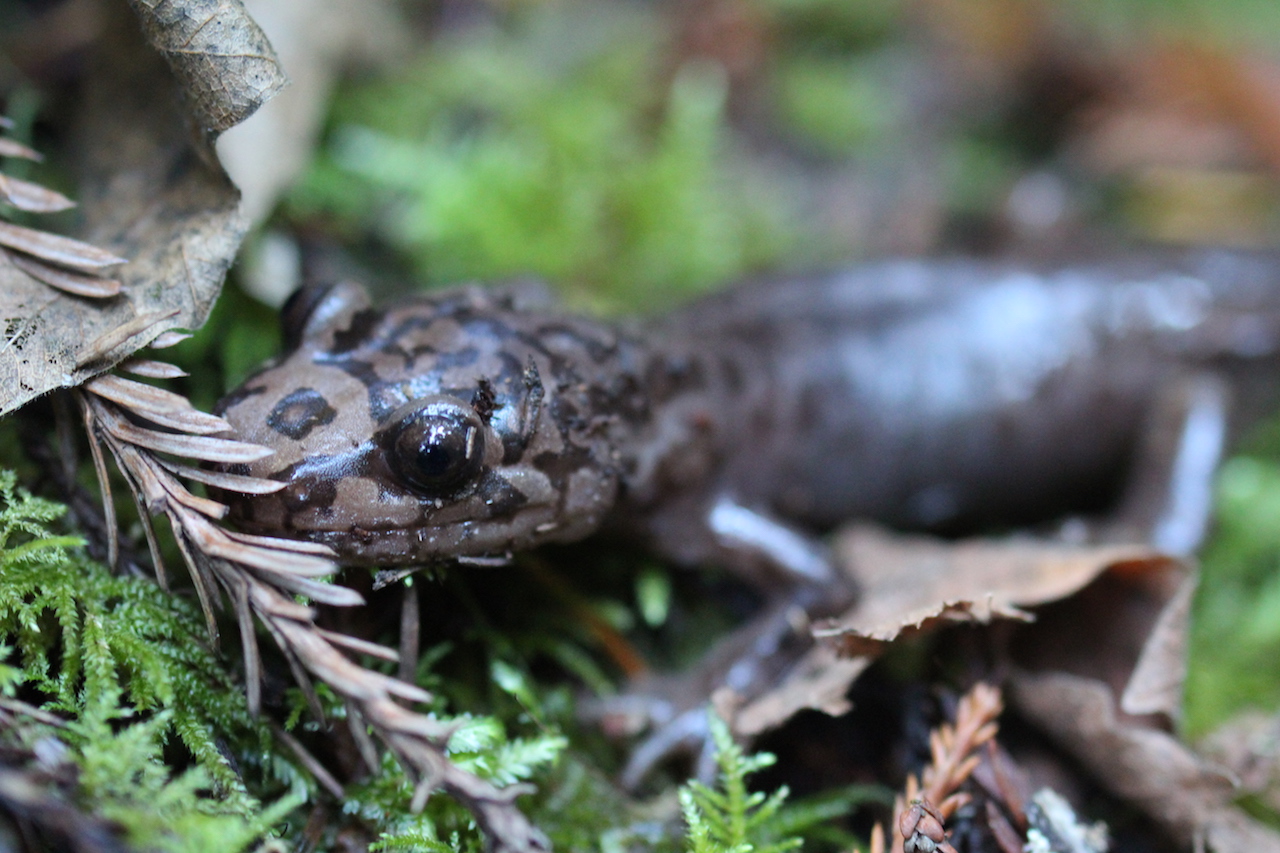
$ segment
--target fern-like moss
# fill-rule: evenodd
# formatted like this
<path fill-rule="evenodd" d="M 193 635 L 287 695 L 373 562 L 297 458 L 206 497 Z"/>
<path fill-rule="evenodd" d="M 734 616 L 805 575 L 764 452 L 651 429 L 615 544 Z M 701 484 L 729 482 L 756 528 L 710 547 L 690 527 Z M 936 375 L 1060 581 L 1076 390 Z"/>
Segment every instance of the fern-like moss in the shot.
<path fill-rule="evenodd" d="M 708 714 L 720 772 L 718 785 L 714 788 L 698 782 L 690 782 L 679 791 L 681 806 L 688 829 L 687 846 L 688 853 L 783 853 L 801 847 L 801 839 L 794 836 L 781 836 L 776 832 L 779 814 L 790 792 L 785 786 L 770 794 L 749 791 L 746 780 L 748 776 L 775 763 L 775 757 L 769 753 L 746 754 L 733 740 L 726 723 L 713 713 Z"/>
<path fill-rule="evenodd" d="M 862 849 L 854 836 L 837 821 L 854 813 L 859 806 L 874 803 L 888 808 L 893 802 L 893 792 L 882 785 L 850 785 L 792 801 L 786 785 L 769 792 L 753 791 L 746 782 L 751 775 L 775 764 L 775 756 L 766 752 L 747 754 L 733 739 L 725 722 L 709 710 L 710 731 L 714 742 L 719 775 L 715 787 L 692 781 L 678 791 L 686 829 L 684 853 L 784 853 L 802 848 L 839 850 Z"/>
<path fill-rule="evenodd" d="M 404 805 L 413 795 L 413 785 L 390 756 L 384 758 L 381 772 L 348 791 L 343 810 L 358 816 L 366 823 L 383 831 L 371 850 L 407 850 L 430 853 L 446 850 L 479 852 L 484 849 L 484 840 L 477 832 L 471 815 L 456 802 L 444 796 L 433 797 L 422 812 L 415 814 L 405 809 Z M 528 780 L 556 761 L 567 745 L 567 741 L 556 733 L 542 733 L 526 738 L 509 738 L 503 723 L 495 717 L 463 715 L 446 719 L 456 729 L 449 743 L 448 753 L 451 760 L 460 767 L 482 778 L 505 786 Z"/>
<path fill-rule="evenodd" d="M 305 789 L 302 777 L 286 762 L 272 762 L 272 769 L 295 791 L 264 812 L 228 755 L 262 755 L 270 748 L 268 730 L 250 717 L 241 689 L 228 677 L 223 663 L 202 639 L 205 630 L 197 610 L 183 599 L 168 595 L 147 580 L 117 577 L 84 555 L 79 538 L 53 532 L 66 508 L 18 489 L 13 473 L 0 470 L 0 647 L 10 651 L 0 680 L 7 694 L 16 694 L 68 720 L 67 727 L 47 732 L 61 741 L 78 770 L 79 798 L 84 809 L 123 825 L 138 846 L 165 850 L 242 849 L 299 803 Z M 185 747 L 187 769 L 174 772 L 173 744 Z"/>

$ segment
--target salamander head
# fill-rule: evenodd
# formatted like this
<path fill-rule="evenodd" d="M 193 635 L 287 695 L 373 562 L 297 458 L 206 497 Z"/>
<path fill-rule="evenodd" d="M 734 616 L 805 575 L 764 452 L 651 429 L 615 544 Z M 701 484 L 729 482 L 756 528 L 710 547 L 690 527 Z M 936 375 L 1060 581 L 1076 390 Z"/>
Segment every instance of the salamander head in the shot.
<path fill-rule="evenodd" d="M 282 491 L 262 496 L 225 495 L 234 523 L 246 530 L 322 542 L 332 547 L 344 563 L 366 565 L 410 564 L 451 557 L 488 555 L 588 535 L 614 501 L 618 482 L 604 434 L 585 412 L 564 353 L 547 350 L 530 330 L 545 320 L 512 307 L 512 298 L 470 289 L 412 302 L 385 312 L 370 310 L 361 290 L 345 284 L 325 291 L 303 291 L 285 308 L 286 339 L 294 348 L 223 399 L 216 409 L 231 423 L 236 438 L 272 448 L 273 456 L 228 470 L 288 482 Z"/>

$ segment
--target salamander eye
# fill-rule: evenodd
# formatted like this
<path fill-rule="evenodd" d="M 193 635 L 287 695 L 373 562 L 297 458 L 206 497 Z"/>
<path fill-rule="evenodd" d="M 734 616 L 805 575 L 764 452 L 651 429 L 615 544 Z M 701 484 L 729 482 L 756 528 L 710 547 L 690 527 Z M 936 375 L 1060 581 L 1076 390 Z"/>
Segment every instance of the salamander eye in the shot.
<path fill-rule="evenodd" d="M 483 427 L 474 412 L 459 406 L 447 404 L 433 404 L 411 413 L 405 417 L 387 434 L 389 458 L 392 467 L 403 480 L 427 497 L 437 498 L 450 496 L 476 477 L 481 471 L 484 453 Z"/>

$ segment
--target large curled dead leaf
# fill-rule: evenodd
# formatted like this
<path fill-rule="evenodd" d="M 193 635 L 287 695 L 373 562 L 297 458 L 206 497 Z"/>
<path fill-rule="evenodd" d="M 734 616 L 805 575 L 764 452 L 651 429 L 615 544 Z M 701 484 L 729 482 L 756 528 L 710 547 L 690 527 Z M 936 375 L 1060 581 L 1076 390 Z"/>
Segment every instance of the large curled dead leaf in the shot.
<path fill-rule="evenodd" d="M 1115 694 L 1103 681 L 1059 672 L 1040 675 L 1023 674 L 1015 678 L 1009 692 L 1017 708 L 1048 732 L 1095 776 L 1107 789 L 1149 815 L 1182 846 L 1227 853 L 1277 853 L 1280 849 L 1280 834 L 1253 819 L 1232 804 L 1234 789 L 1232 780 L 1170 734 L 1118 714 Z"/>
<path fill-rule="evenodd" d="M 1019 629 L 1009 640 L 1010 652 L 1021 668 L 1012 678 L 1010 696 L 1020 714 L 1048 733 L 1105 788 L 1143 812 L 1182 845 L 1201 844 L 1216 851 L 1280 851 L 1280 835 L 1233 806 L 1235 780 L 1182 743 L 1170 730 L 1170 723 L 1178 718 L 1185 664 L 1185 647 L 1194 576 L 1150 563 L 1123 562 L 1071 598 L 1048 605 L 1037 612 L 1037 624 Z"/>
<path fill-rule="evenodd" d="M 898 536 L 860 525 L 841 533 L 836 543 L 840 561 L 864 592 L 857 606 L 814 632 L 850 657 L 841 658 L 821 646 L 777 689 L 739 710 L 734 725 L 746 734 L 773 726 L 820 682 L 833 696 L 838 683 L 833 663 L 841 660 L 854 677 L 889 644 L 910 635 L 961 622 L 984 623 L 999 617 L 1022 623 L 1005 635 L 1007 653 L 1020 667 L 1011 695 L 1018 712 L 1046 731 L 1090 771 L 1101 785 L 1137 808 L 1183 845 L 1202 839 L 1213 851 L 1280 851 L 1280 836 L 1232 805 L 1232 782 L 1168 731 L 1178 716 L 1184 671 L 1186 630 L 1195 574 L 1189 566 L 1141 546 L 1078 546 L 1028 538 L 948 542 L 917 536 Z"/>
<path fill-rule="evenodd" d="M 148 41 L 164 57 L 183 86 L 194 115 L 202 127 L 217 134 L 243 121 L 288 83 L 269 41 L 238 0 L 129 0 L 137 14 Z"/>
<path fill-rule="evenodd" d="M 384 66 L 407 60 L 412 32 L 399 17 L 399 5 L 392 0 L 252 0 L 252 15 L 270 38 L 271 44 L 289 76 L 289 86 L 250 118 L 219 138 L 217 147 L 220 159 L 242 193 L 242 209 L 251 223 L 261 223 L 314 156 L 334 86 L 342 69 L 369 65 Z M 279 275 L 256 275 L 252 262 L 242 270 L 241 284 L 264 301 L 278 305 L 297 283 Z M 271 157 L 261 156 L 268 149 Z"/>
<path fill-rule="evenodd" d="M 205 133 L 193 124 L 188 110 L 201 96 L 186 92 L 159 55 L 145 44 L 136 19 L 119 1 L 108 6 L 110 18 L 88 71 L 70 139 L 80 171 L 75 187 L 82 216 L 75 236 L 129 262 L 111 271 L 124 287 L 117 297 L 93 301 L 54 291 L 19 265 L 0 258 L 0 316 L 5 332 L 0 347 L 0 416 L 51 390 L 78 384 L 116 364 L 171 328 L 196 328 L 204 322 L 243 236 L 237 193 L 214 157 Z M 214 62 L 191 64 L 181 83 L 191 88 L 224 91 L 229 99 L 260 102 L 266 94 L 255 74 L 248 79 Z M 218 13 L 243 14 L 237 7 L 227 6 Z M 206 54 L 218 52 L 207 41 L 202 48 Z M 235 52 L 233 41 L 224 50 Z"/>
<path fill-rule="evenodd" d="M 1114 566 L 1143 565 L 1184 576 L 1179 564 L 1141 545 L 1090 547 L 1029 538 L 964 540 L 952 543 L 923 536 L 899 536 L 869 525 L 853 525 L 836 536 L 837 559 L 861 593 L 857 604 L 844 614 L 814 627 L 819 643 L 794 667 L 777 687 L 736 710 L 732 718 L 736 732 L 752 736 L 776 727 L 799 711 L 810 708 L 836 714 L 848 708 L 845 695 L 850 685 L 889 644 L 904 637 L 963 622 L 983 625 L 995 619 L 1027 620 L 1033 617 L 1025 609 L 1072 596 Z M 734 704 L 721 697 L 721 707 L 732 710 Z"/>

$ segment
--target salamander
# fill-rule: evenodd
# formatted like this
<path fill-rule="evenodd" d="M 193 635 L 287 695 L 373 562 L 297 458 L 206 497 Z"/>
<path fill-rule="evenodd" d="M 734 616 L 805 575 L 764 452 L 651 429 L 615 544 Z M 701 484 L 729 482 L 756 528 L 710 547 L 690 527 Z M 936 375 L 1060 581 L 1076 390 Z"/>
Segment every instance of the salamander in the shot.
<path fill-rule="evenodd" d="M 1269 255 L 1199 250 L 1170 256 L 1140 256 L 1055 268 L 966 259 L 883 261 L 832 273 L 750 283 L 710 296 L 655 320 L 609 322 L 564 314 L 533 287 L 461 287 L 375 309 L 353 284 L 306 289 L 284 311 L 287 351 L 218 403 L 239 438 L 273 448 L 274 455 L 236 470 L 288 483 L 276 494 L 232 498 L 232 520 L 244 529 L 324 542 L 348 565 L 386 566 L 493 557 L 606 529 L 632 536 L 679 563 L 721 562 L 763 582 L 827 578 L 831 569 L 814 532 L 860 517 L 903 528 L 946 531 L 1026 524 L 1101 505 L 1121 480 L 1160 391 L 1180 377 L 1206 372 L 1230 378 L 1239 398 L 1255 398 L 1280 364 L 1280 266 Z"/>
<path fill-rule="evenodd" d="M 227 496 L 233 522 L 246 530 L 325 542 L 347 564 L 386 567 L 501 559 L 510 552 L 610 531 L 632 537 L 678 564 L 720 563 L 779 593 L 760 617 L 729 639 L 678 702 L 648 693 L 620 700 L 615 709 L 658 726 L 634 755 L 622 779 L 633 785 L 665 754 L 702 744 L 704 770 L 712 768 L 701 701 L 717 683 L 750 697 L 768 688 L 806 638 L 797 636 L 796 606 L 813 616 L 830 615 L 856 596 L 818 534 L 843 521 L 868 518 L 901 528 L 953 533 L 1034 523 L 1103 507 L 1116 498 L 1129 522 L 1110 526 L 1177 553 L 1194 549 L 1207 525 L 1211 477 L 1226 439 L 1228 413 L 1264 409 L 1280 371 L 1280 264 L 1271 255 L 1201 251 L 1048 267 L 969 259 L 884 261 L 830 273 L 736 286 L 653 320 L 609 322 L 565 314 L 532 287 L 457 288 L 374 309 L 361 289 L 348 284 L 302 289 L 283 311 L 287 350 L 218 404 L 238 438 L 273 448 L 274 456 L 232 469 L 288 484 L 270 495 Z"/>

